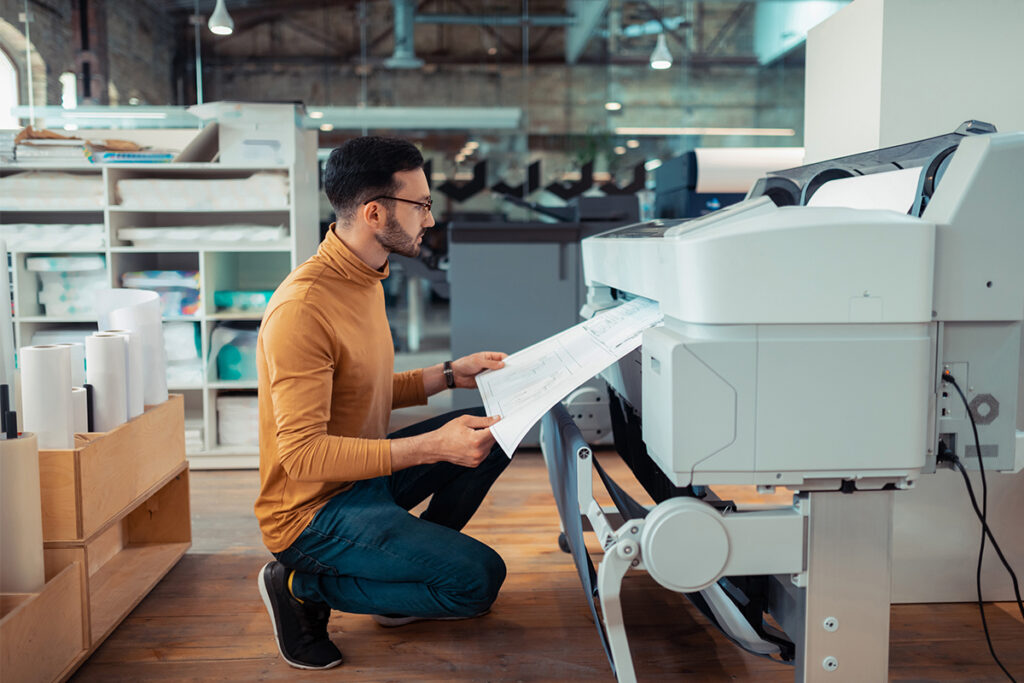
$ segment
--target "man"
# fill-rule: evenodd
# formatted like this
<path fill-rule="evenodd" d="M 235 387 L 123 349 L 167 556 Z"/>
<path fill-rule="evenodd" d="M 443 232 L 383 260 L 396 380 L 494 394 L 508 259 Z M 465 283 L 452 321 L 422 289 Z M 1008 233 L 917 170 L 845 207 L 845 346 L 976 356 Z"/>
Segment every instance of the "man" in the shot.
<path fill-rule="evenodd" d="M 450 387 L 474 388 L 479 371 L 503 367 L 504 353 L 482 352 L 421 370 L 393 373 L 394 352 L 381 283 L 388 275 L 388 254 L 417 255 L 424 231 L 434 225 L 422 156 L 410 142 L 364 136 L 349 141 L 331 153 L 325 171 L 325 192 L 338 216 L 315 255 L 293 271 L 273 295 L 263 319 L 257 347 L 261 489 L 255 507 L 266 547 L 276 556 L 258 575 L 259 589 L 271 617 L 281 656 L 295 668 L 326 669 L 342 663 L 342 655 L 327 636 L 330 609 L 371 614 L 381 625 L 394 626 L 420 619 L 451 619 L 478 616 L 489 610 L 505 577 L 505 564 L 494 550 L 460 532 L 508 462 L 488 429 L 498 418 L 483 417 L 482 410 L 453 412 L 386 436 L 391 409 L 425 403 L 428 396 Z M 419 518 L 406 512 L 430 496 L 432 500 Z"/>

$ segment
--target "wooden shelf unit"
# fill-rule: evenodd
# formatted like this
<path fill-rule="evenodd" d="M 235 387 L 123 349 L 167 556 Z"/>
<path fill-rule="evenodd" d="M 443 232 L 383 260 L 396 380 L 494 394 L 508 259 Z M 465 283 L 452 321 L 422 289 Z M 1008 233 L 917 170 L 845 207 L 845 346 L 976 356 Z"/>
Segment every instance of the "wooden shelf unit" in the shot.
<path fill-rule="evenodd" d="M 0 623 L 0 636 L 5 666 L 9 654 L 26 677 L 16 676 L 10 680 L 65 681 L 164 577 L 191 546 L 189 472 L 184 449 L 184 399 L 172 394 L 164 404 L 148 406 L 142 415 L 106 433 L 77 434 L 75 449 L 39 451 L 43 514 L 44 559 L 47 583 L 42 592 L 25 598 L 4 596 L 2 613 L 9 612 Z M 62 645 L 73 637 L 62 633 L 60 654 L 48 650 L 49 630 L 57 620 L 62 628 L 75 621 L 80 646 L 68 657 L 70 649 Z M 38 662 L 17 651 L 29 646 L 41 648 Z M 42 628 L 38 642 L 21 634 Z M 29 605 L 58 603 L 62 607 L 41 610 Z M 52 661 L 66 656 L 67 662 Z M 8 625 L 14 619 L 20 626 Z"/>

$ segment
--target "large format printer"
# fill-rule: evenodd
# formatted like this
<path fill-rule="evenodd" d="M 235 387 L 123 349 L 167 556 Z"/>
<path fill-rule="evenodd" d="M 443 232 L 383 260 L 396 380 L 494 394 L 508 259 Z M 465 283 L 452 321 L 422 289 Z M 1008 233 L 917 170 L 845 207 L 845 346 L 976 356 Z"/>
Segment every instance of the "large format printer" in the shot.
<path fill-rule="evenodd" d="M 610 386 L 616 447 L 656 504 L 642 507 L 610 483 L 617 510 L 601 509 L 592 496 L 593 455 L 564 410 L 557 406 L 543 420 L 541 441 L 569 545 L 588 596 L 598 594 L 602 608 L 598 628 L 619 681 L 635 680 L 619 599 L 621 580 L 630 568 L 645 570 L 663 586 L 687 595 L 730 639 L 749 651 L 794 662 L 796 680 L 887 680 L 893 500 L 955 455 L 969 468 L 977 469 L 979 449 L 987 472 L 1019 472 L 1024 465 L 1024 383 L 1022 377 L 1024 298 L 1024 217 L 1018 205 L 1024 172 L 1024 133 L 997 133 L 988 125 L 969 121 L 949 135 L 768 174 L 736 205 L 694 220 L 648 221 L 583 240 L 583 263 L 588 292 L 587 315 L 638 295 L 659 302 L 665 324 L 644 331 L 641 348 L 603 373 Z M 714 485 L 784 486 L 794 491 L 793 506 L 743 511 L 715 497 Z M 605 553 L 596 573 L 582 544 L 581 514 L 597 534 Z M 784 634 L 767 624 L 764 613 L 771 615 Z"/>

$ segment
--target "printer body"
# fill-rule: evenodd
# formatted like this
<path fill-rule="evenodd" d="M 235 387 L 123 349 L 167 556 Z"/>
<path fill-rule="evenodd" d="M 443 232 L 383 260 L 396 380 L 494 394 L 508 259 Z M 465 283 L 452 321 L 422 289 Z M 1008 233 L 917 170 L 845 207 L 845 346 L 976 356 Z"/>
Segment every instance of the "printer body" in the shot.
<path fill-rule="evenodd" d="M 605 548 L 591 592 L 580 537 L 569 543 L 589 600 L 596 592 L 602 605 L 599 632 L 618 680 L 635 680 L 620 604 L 620 582 L 629 570 L 645 570 L 664 587 L 685 594 L 729 638 L 748 651 L 794 663 L 796 680 L 886 680 L 888 668 L 889 609 L 892 583 L 894 500 L 955 455 L 969 468 L 977 469 L 980 455 L 987 472 L 1020 472 L 1024 464 L 1022 377 L 1024 298 L 1024 218 L 1017 207 L 1024 170 L 1024 133 L 997 133 L 987 124 L 968 122 L 948 135 L 768 174 L 737 204 L 694 220 L 650 220 L 582 240 L 587 316 L 637 296 L 658 302 L 665 322 L 644 332 L 641 347 L 603 372 L 618 419 L 615 445 L 655 502 L 651 506 L 620 504 L 621 492 L 612 492 L 618 512 L 598 505 L 592 494 L 593 456 L 566 413 L 553 408 L 542 425 L 542 444 L 567 537 L 585 516 Z M 745 509 L 716 498 L 715 485 L 783 486 L 793 491 L 793 505 Z M 738 597 L 745 584 L 760 593 Z"/>
<path fill-rule="evenodd" d="M 583 241 L 584 270 L 590 309 L 615 304 L 614 297 L 642 296 L 659 302 L 666 324 L 645 332 L 641 349 L 603 373 L 613 389 L 642 416 L 644 441 L 651 457 L 674 484 L 751 484 L 830 489 L 847 480 L 862 488 L 909 484 L 920 472 L 934 471 L 939 439 L 969 466 L 978 467 L 970 420 L 955 391 L 940 378 L 948 369 L 971 399 L 985 464 L 994 471 L 1015 468 L 1021 384 L 1021 321 L 1024 313 L 1024 219 L 1016 206 L 1024 160 L 1024 134 L 952 135 L 891 149 L 864 155 L 870 166 L 857 169 L 857 155 L 771 176 L 757 184 L 744 202 L 692 221 L 655 221 L 612 231 Z M 888 171 L 917 161 L 921 166 L 920 186 L 910 215 L 887 210 L 800 205 L 817 176 Z M 777 206 L 769 190 L 790 177 L 806 180 Z"/>

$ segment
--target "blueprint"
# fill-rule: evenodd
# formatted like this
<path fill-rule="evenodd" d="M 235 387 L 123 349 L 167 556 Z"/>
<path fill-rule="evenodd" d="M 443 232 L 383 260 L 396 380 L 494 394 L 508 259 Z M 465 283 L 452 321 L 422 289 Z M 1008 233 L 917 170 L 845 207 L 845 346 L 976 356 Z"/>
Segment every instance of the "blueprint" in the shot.
<path fill-rule="evenodd" d="M 490 428 L 498 443 L 509 457 L 530 429 L 549 409 L 582 384 L 640 345 L 643 330 L 658 324 L 663 319 L 655 302 L 638 298 L 600 313 L 586 321 L 535 344 L 506 358 L 503 369 L 483 372 L 475 378 L 488 415 L 501 415 L 502 419 Z"/>

